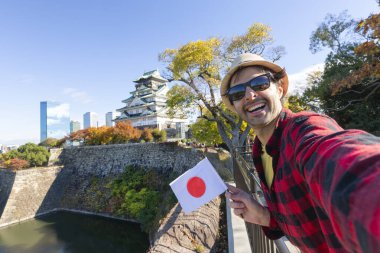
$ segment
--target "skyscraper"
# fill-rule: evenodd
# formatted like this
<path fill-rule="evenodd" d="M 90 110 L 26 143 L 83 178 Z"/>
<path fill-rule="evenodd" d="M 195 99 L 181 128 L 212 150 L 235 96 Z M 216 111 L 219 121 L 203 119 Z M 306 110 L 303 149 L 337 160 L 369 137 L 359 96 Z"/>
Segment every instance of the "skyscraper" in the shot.
<path fill-rule="evenodd" d="M 118 116 L 120 116 L 120 113 L 118 112 L 107 112 L 105 116 L 106 120 L 106 126 L 110 126 L 108 127 L 114 126 L 114 124 L 113 120 Z"/>
<path fill-rule="evenodd" d="M 69 104 L 50 101 L 41 101 L 40 104 L 40 140 L 41 142 L 48 138 L 54 138 L 59 139 L 69 134 L 70 127 L 69 110 Z"/>
<path fill-rule="evenodd" d="M 83 129 L 84 129 L 92 127 L 98 127 L 98 115 L 96 113 L 92 112 L 86 112 L 83 116 Z"/>
<path fill-rule="evenodd" d="M 76 132 L 76 131 L 80 130 L 80 122 L 78 121 L 70 121 L 70 133 Z"/>

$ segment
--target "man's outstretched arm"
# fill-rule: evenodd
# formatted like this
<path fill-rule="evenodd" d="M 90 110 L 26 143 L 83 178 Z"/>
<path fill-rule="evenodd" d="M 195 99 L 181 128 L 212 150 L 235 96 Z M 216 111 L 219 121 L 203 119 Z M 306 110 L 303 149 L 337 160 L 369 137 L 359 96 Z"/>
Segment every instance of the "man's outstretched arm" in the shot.
<path fill-rule="evenodd" d="M 313 200 L 321 206 L 331 221 L 335 233 L 341 244 L 350 252 L 378 252 L 380 248 L 380 138 L 359 130 L 342 130 L 331 118 L 319 116 L 311 116 L 295 122 L 292 127 L 297 136 L 295 143 L 296 165 L 307 181 Z"/>

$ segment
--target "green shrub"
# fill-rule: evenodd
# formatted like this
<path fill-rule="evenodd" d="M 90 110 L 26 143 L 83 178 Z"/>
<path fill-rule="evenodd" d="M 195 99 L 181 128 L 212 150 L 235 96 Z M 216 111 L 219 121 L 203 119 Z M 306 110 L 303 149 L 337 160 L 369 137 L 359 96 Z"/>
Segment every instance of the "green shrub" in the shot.
<path fill-rule="evenodd" d="M 33 143 L 26 143 L 18 148 L 17 150 L 12 150 L 2 155 L 2 159 L 4 164 L 8 167 L 9 167 L 11 163 L 15 163 L 18 170 L 19 169 L 23 168 L 27 165 L 23 163 L 23 162 L 18 160 L 25 160 L 29 165 L 30 166 L 43 166 L 47 165 L 50 154 L 46 148 L 41 146 L 39 146 Z M 16 160 L 11 162 L 12 159 L 20 159 Z"/>
<path fill-rule="evenodd" d="M 158 222 L 162 216 L 167 213 L 161 210 L 164 210 L 170 209 L 174 205 L 176 201 L 175 197 L 166 197 L 170 190 L 168 184 L 172 177 L 165 175 L 159 175 L 155 170 L 147 170 L 140 168 L 131 166 L 127 166 L 121 176 L 110 184 L 113 196 L 112 203 L 116 203 L 113 209 L 120 215 L 125 215 L 141 222 L 143 230 L 148 233 L 155 231 L 158 225 Z"/>
<path fill-rule="evenodd" d="M 2 160 L 4 161 L 8 161 L 8 160 L 16 158 L 20 156 L 20 153 L 16 150 L 12 150 L 6 153 L 2 154 Z"/>
<path fill-rule="evenodd" d="M 165 130 L 160 130 L 157 128 L 155 129 L 153 129 L 152 132 L 153 140 L 156 142 L 162 142 L 166 141 L 167 137 L 167 134 Z"/>
<path fill-rule="evenodd" d="M 18 148 L 17 150 L 19 154 L 18 158 L 25 160 L 29 162 L 30 166 L 42 166 L 47 165 L 50 154 L 46 148 L 41 146 L 39 146 L 33 143 L 26 143 Z"/>
<path fill-rule="evenodd" d="M 58 143 L 58 139 L 52 138 L 48 138 L 38 144 L 39 146 L 48 147 L 46 148 L 51 148 L 56 147 Z"/>

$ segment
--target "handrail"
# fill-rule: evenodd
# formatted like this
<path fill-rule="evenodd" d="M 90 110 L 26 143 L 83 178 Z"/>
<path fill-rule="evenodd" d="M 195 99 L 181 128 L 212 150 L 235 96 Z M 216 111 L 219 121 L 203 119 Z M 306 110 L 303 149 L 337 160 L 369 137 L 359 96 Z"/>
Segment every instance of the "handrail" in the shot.
<path fill-rule="evenodd" d="M 262 205 L 266 205 L 265 198 L 264 200 L 259 177 L 256 174 L 255 168 L 253 164 L 252 155 L 250 148 L 251 147 L 246 146 L 242 147 L 235 147 L 234 154 L 233 158 L 235 159 L 237 167 L 244 178 L 244 182 L 247 187 L 252 194 L 255 199 Z M 267 238 L 263 232 L 261 226 L 254 224 L 250 223 L 246 223 L 247 228 L 249 236 L 251 240 L 251 248 L 253 253 L 288 253 L 297 252 L 298 250 L 294 247 L 289 248 L 285 242 L 287 241 L 286 236 L 274 241 Z"/>

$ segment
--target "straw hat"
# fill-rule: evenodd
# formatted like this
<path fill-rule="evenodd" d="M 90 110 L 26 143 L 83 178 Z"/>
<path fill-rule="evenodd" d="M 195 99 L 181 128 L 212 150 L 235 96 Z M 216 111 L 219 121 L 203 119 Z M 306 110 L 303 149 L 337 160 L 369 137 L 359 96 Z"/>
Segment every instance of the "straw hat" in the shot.
<path fill-rule="evenodd" d="M 262 66 L 269 69 L 274 71 L 275 73 L 280 72 L 283 68 L 277 65 L 272 62 L 266 60 L 260 56 L 255 54 L 248 53 L 244 53 L 236 57 L 232 64 L 230 69 L 223 79 L 221 85 L 220 91 L 222 100 L 225 104 L 227 108 L 234 112 L 235 112 L 234 106 L 231 103 L 229 99 L 225 94 L 230 87 L 230 82 L 232 77 L 236 71 L 242 68 L 250 66 Z M 283 96 L 285 96 L 287 92 L 288 88 L 288 77 L 285 72 L 285 76 L 282 78 Z"/>

